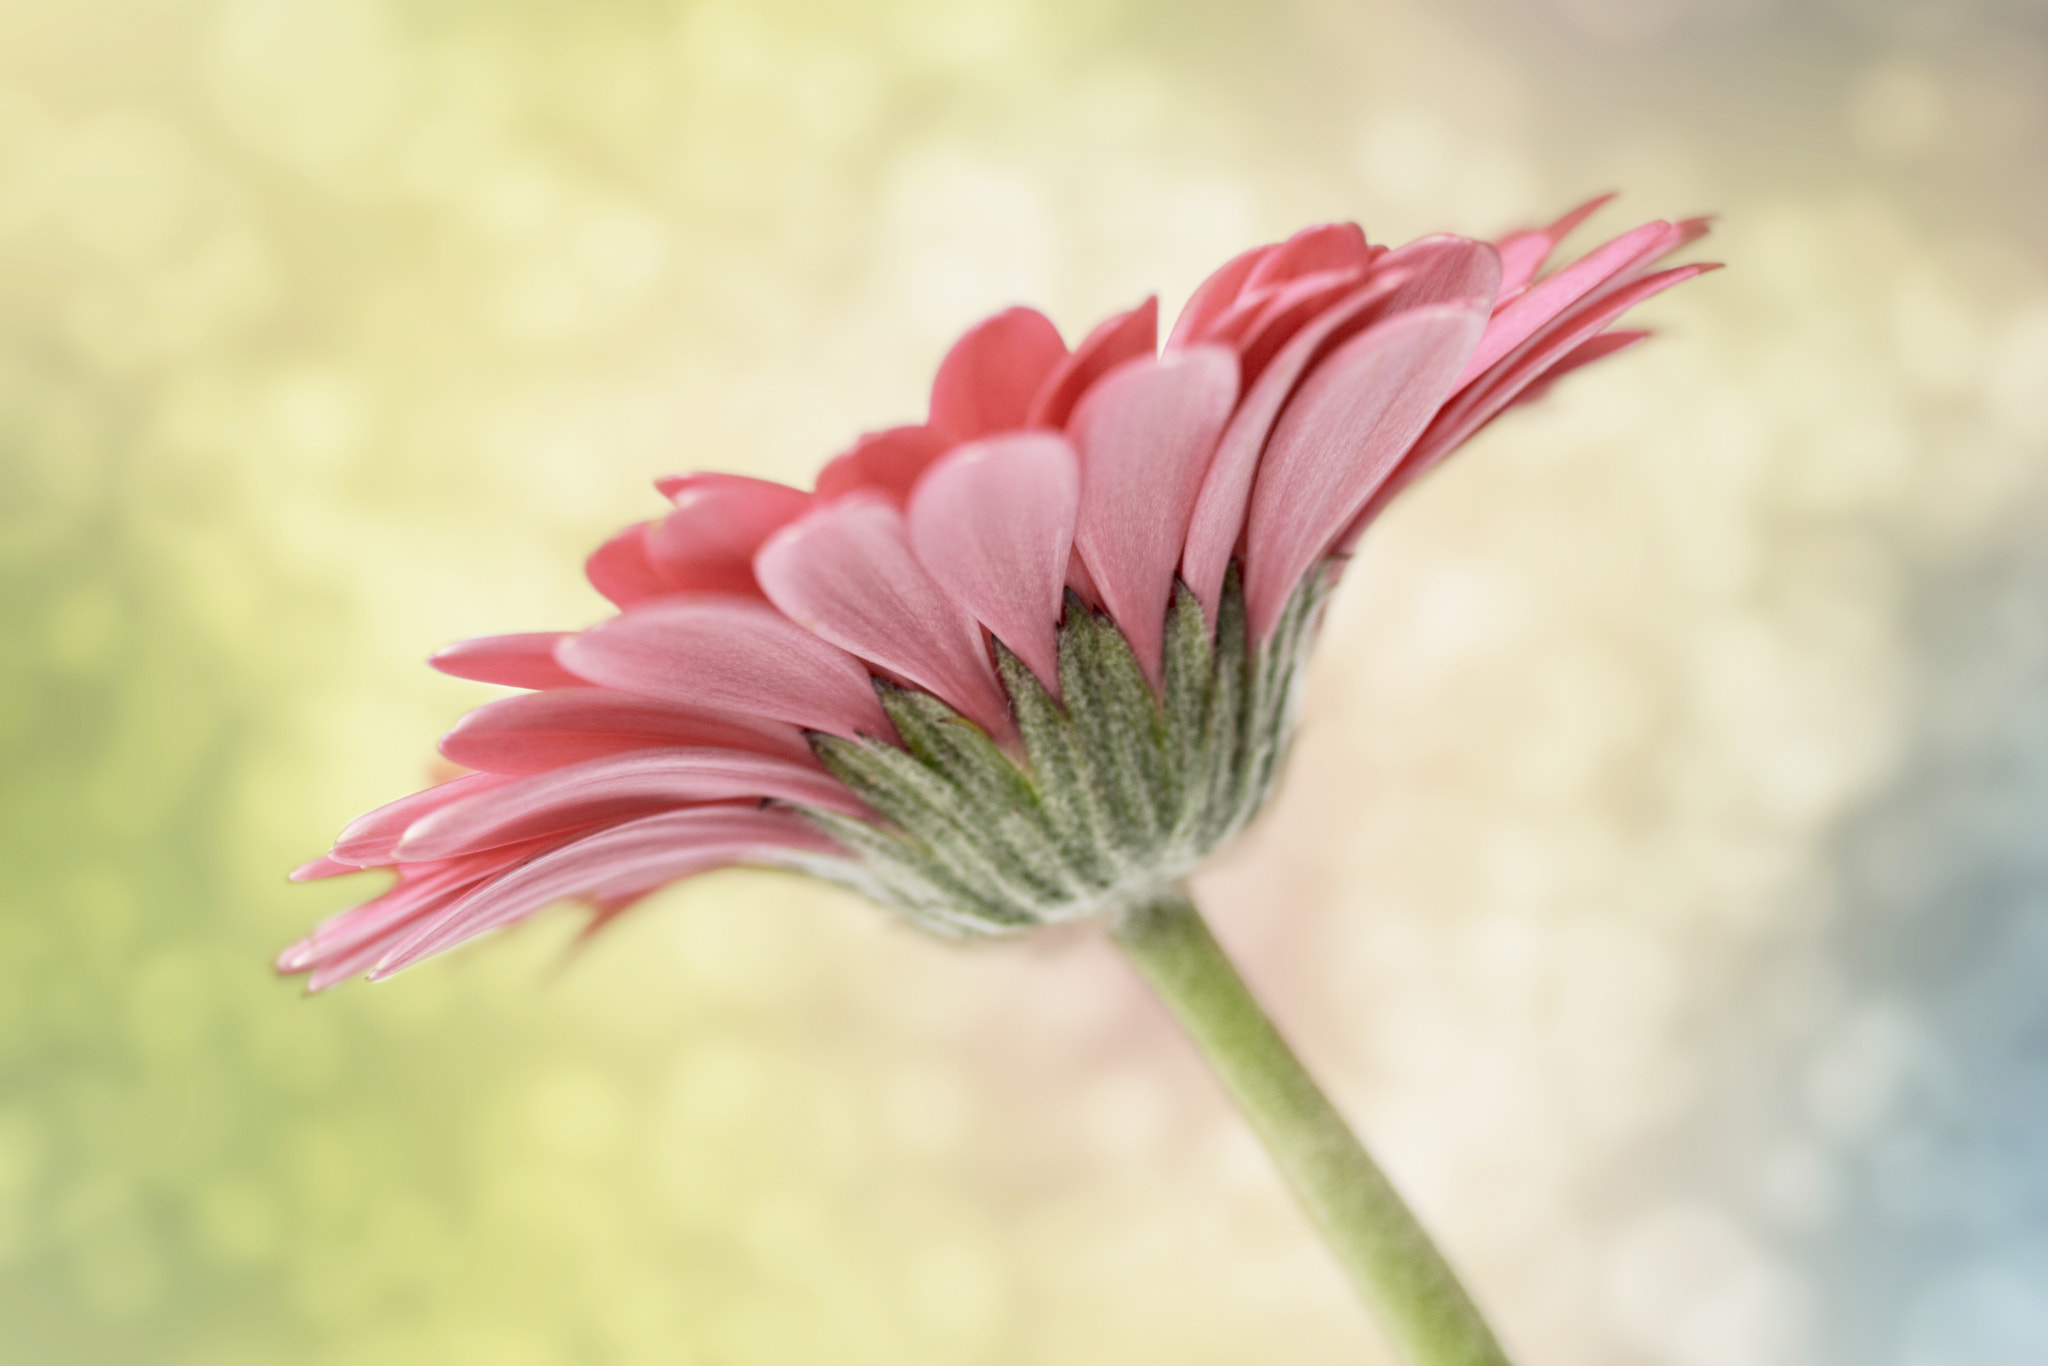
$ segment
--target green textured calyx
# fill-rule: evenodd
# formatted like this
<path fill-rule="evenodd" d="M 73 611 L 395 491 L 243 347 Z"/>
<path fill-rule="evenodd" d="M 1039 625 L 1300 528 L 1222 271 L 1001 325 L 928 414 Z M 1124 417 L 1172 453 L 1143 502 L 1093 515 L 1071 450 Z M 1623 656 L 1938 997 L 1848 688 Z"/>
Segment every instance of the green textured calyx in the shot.
<path fill-rule="evenodd" d="M 998 664 L 1023 753 L 1014 756 L 937 697 L 878 681 L 881 700 L 907 749 L 884 741 L 812 734 L 813 747 L 826 767 L 885 820 L 883 825 L 811 809 L 809 816 L 857 856 L 835 878 L 943 933 L 994 936 L 1148 903 L 1253 817 L 1270 791 L 1293 724 L 1303 659 L 1314 636 L 1330 577 L 1320 571 L 1306 576 L 1267 642 L 1250 649 L 1240 580 L 1234 566 L 1219 603 L 1213 637 L 1196 598 L 1178 581 L 1165 625 L 1163 696 L 1149 684 L 1129 643 L 1111 620 L 1070 593 L 1058 638 L 1060 701 L 1054 701 L 1028 667 L 998 643 Z"/>

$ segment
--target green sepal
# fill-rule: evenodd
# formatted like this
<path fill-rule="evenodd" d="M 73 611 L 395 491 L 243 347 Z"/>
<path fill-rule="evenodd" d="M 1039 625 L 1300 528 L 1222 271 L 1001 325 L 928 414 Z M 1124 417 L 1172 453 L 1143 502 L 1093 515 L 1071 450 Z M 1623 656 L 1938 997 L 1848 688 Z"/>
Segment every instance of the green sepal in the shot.
<path fill-rule="evenodd" d="M 1115 864 L 1110 819 L 1093 780 L 1092 767 L 1086 764 L 1070 717 L 1050 696 L 1030 668 L 998 641 L 995 648 L 999 673 L 1009 696 L 1043 815 L 1052 834 L 1083 886 L 1100 888 L 1110 882 Z"/>
<path fill-rule="evenodd" d="M 1141 864 L 1140 854 L 1156 844 L 1165 827 L 1164 722 L 1159 706 L 1127 640 L 1108 617 L 1095 612 L 1071 592 L 1059 643 L 1061 689 L 1078 738 L 1082 772 L 1090 777 L 1109 815 L 1115 859 L 1126 871 Z"/>
<path fill-rule="evenodd" d="M 1213 688 L 1213 651 L 1201 605 L 1187 586 L 1176 577 L 1173 602 L 1167 618 L 1164 641 L 1166 733 L 1164 751 L 1166 762 L 1171 822 L 1168 839 L 1177 845 L 1186 841 L 1198 826 L 1207 798 L 1204 740 L 1208 709 Z"/>
<path fill-rule="evenodd" d="M 1016 908 L 1045 894 L 1045 889 L 1008 853 L 995 846 L 972 820 L 961 789 L 905 751 L 876 739 L 850 740 L 814 732 L 810 741 L 821 762 L 858 797 L 893 822 L 959 884 L 976 890 L 974 911 L 1004 925 L 1030 924 L 1032 917 Z"/>
<path fill-rule="evenodd" d="M 1001 744 L 940 699 L 917 689 L 878 681 L 875 689 L 903 744 L 811 734 L 820 761 L 883 819 L 880 824 L 817 811 L 808 814 L 857 858 L 837 880 L 896 905 L 918 923 L 949 934 L 999 934 L 1133 905 L 1160 894 L 1257 813 L 1277 773 L 1297 706 L 1302 661 L 1330 587 L 1326 573 L 1311 573 L 1290 597 L 1269 639 L 1251 648 L 1240 568 L 1233 563 L 1226 574 L 1211 626 L 1193 593 L 1177 580 L 1163 628 L 1162 685 L 1155 692 L 1122 631 L 1071 593 L 1058 634 L 1059 698 L 1012 652 L 996 641 L 993 657 L 1017 730 Z"/>

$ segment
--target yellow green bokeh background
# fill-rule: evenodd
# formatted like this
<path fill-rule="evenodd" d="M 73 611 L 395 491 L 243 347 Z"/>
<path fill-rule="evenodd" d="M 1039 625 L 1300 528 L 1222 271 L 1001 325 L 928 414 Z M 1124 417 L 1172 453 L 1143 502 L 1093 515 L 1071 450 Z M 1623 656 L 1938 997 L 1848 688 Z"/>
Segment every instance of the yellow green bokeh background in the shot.
<path fill-rule="evenodd" d="M 1037 302 L 1072 336 L 1155 289 L 1170 307 L 1225 256 L 1320 218 L 1358 217 L 1380 241 L 1448 228 L 1489 235 L 1621 186 L 1605 223 L 1717 209 L 1723 272 L 1654 305 L 1663 338 L 1492 430 L 1374 531 L 1335 607 L 1282 797 L 1200 889 L 1278 1015 L 1436 1227 L 1526 1366 L 2016 1366 L 2048 1359 L 2048 912 L 2048 273 L 2041 248 L 2048 39 L 2038 7 L 1987 0 L 1409 0 L 1254 3 L 710 0 L 0 0 L 0 1363 L 269 1363 L 1054 1363 L 1064 1366 L 1385 1360 L 1369 1326 L 1193 1056 L 1089 932 L 971 953 L 929 942 L 842 895 L 768 873 L 710 876 L 657 897 L 587 946 L 567 911 L 386 983 L 306 999 L 267 969 L 274 950 L 361 889 L 281 881 L 353 815 L 421 782 L 436 734 L 492 690 L 431 674 L 419 661 L 456 637 L 596 620 L 579 559 L 616 525 L 655 513 L 654 475 L 710 467 L 803 481 L 858 431 L 914 417 L 949 337 L 996 306 Z"/>

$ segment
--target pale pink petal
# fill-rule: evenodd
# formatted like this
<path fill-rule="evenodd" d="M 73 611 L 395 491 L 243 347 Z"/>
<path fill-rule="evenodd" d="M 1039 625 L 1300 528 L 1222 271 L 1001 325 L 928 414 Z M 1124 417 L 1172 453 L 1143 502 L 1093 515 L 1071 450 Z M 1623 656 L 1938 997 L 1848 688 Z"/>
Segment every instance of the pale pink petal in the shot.
<path fill-rule="evenodd" d="M 1099 324 L 1045 380 L 1031 402 L 1026 426 L 1065 428 L 1075 407 L 1085 393 L 1107 373 L 1129 360 L 1153 354 L 1156 347 L 1158 304 L 1154 295 L 1127 312 L 1114 315 Z"/>
<path fill-rule="evenodd" d="M 483 885 L 420 926 L 386 954 L 371 976 L 381 978 L 477 935 L 527 916 L 567 897 L 616 898 L 689 875 L 738 863 L 777 863 L 792 855 L 833 856 L 840 848 L 793 813 L 744 807 L 700 807 L 649 817 L 616 826 L 527 861 Z"/>
<path fill-rule="evenodd" d="M 646 540 L 649 524 L 638 523 L 625 528 L 603 544 L 586 559 L 585 570 L 587 579 L 598 592 L 621 609 L 656 598 L 670 591 L 670 586 L 647 555 Z"/>
<path fill-rule="evenodd" d="M 928 472 L 913 494 L 907 519 L 913 551 L 941 588 L 971 613 L 1024 662 L 1056 697 L 1058 693 L 1056 632 L 1062 609 L 1064 576 L 1072 548 L 1079 497 L 1079 470 L 1073 449 L 1058 434 L 1030 432 L 994 437 L 957 448 Z"/>
<path fill-rule="evenodd" d="M 894 734 L 875 696 L 869 674 L 859 660 L 795 624 L 766 603 L 744 598 L 682 596 L 646 605 L 561 642 L 556 651 L 563 665 L 581 678 L 604 687 L 678 703 L 770 718 L 846 737 Z"/>
<path fill-rule="evenodd" d="M 1157 686 L 1161 676 L 1164 619 L 1189 522 L 1206 471 L 1238 393 L 1237 359 L 1225 348 L 1209 345 L 1127 363 L 1096 383 L 1076 410 L 1069 433 L 1081 460 L 1081 497 L 1075 543 L 1109 610 L 1129 640 L 1147 677 Z"/>
<path fill-rule="evenodd" d="M 1033 395 L 1046 376 L 1068 355 L 1056 326 L 1035 309 L 1015 307 L 993 315 L 966 332 L 942 360 L 931 391 L 929 425 L 955 442 L 1024 426 Z"/>
<path fill-rule="evenodd" d="M 1363 270 L 1372 256 L 1364 232 L 1357 224 L 1348 222 L 1317 225 L 1299 231 L 1261 259 L 1245 281 L 1245 291 L 1319 272 L 1337 270 Z"/>
<path fill-rule="evenodd" d="M 801 732 L 787 722 L 736 715 L 587 686 L 505 698 L 471 711 L 441 740 L 440 751 L 450 761 L 474 770 L 512 774 L 537 773 L 571 763 L 645 747 L 687 745 L 742 749 L 808 762 L 812 753 Z"/>
<path fill-rule="evenodd" d="M 1622 235 L 1532 285 L 1496 312 L 1458 383 L 1461 387 L 1503 359 L 1549 322 L 1605 284 L 1675 249 L 1684 239 L 1686 230 L 1665 221 L 1653 221 Z"/>
<path fill-rule="evenodd" d="M 559 768 L 449 804 L 410 824 L 397 850 L 403 860 L 444 859 L 522 841 L 694 804 L 764 798 L 778 799 L 858 816 L 866 810 L 840 782 L 818 766 L 760 754 L 705 748 L 638 749 Z"/>
<path fill-rule="evenodd" d="M 948 439 L 927 426 L 906 426 L 864 435 L 850 450 L 831 460 L 814 481 L 818 499 L 835 499 L 862 489 L 882 494 L 902 507 L 924 471 L 950 448 Z"/>
<path fill-rule="evenodd" d="M 774 482 L 727 474 L 704 473 L 663 481 L 661 486 L 677 505 L 667 516 L 650 526 L 645 537 L 646 557 L 670 590 L 747 594 L 759 593 L 751 568 L 752 555 L 769 535 L 804 513 L 812 501 L 808 493 Z"/>
<path fill-rule="evenodd" d="M 1277 249 L 1277 245 L 1269 244 L 1253 248 L 1232 259 L 1205 279 L 1188 299 L 1177 319 L 1165 347 L 1167 351 L 1180 350 L 1210 340 L 1209 326 L 1235 304 L 1245 282 L 1265 257 Z"/>
<path fill-rule="evenodd" d="M 884 498 L 856 494 L 817 509 L 768 540 L 756 558 L 756 573 L 770 600 L 791 619 L 823 638 L 940 696 L 995 735 L 1009 731 L 1007 701 L 993 675 L 979 626 L 966 608 L 949 596 L 911 553 L 902 513 Z"/>
<path fill-rule="evenodd" d="M 1247 521 L 1246 585 L 1248 626 L 1256 640 L 1268 634 L 1297 583 L 1347 525 L 1437 411 L 1482 332 L 1486 317 L 1485 303 L 1435 306 L 1398 313 L 1346 342 L 1310 375 L 1282 414 L 1260 462 Z"/>
<path fill-rule="evenodd" d="M 470 680 L 529 689 L 547 689 L 585 686 L 584 681 L 567 672 L 555 661 L 554 650 L 570 632 L 531 632 L 475 638 L 451 644 L 434 654 L 427 662 L 441 673 Z"/>
<path fill-rule="evenodd" d="M 1501 295 L 1504 299 L 1518 293 L 1537 275 L 1562 240 L 1616 196 L 1611 192 L 1594 197 L 1579 205 L 1544 228 L 1515 232 L 1502 239 L 1498 245 L 1502 263 Z"/>
<path fill-rule="evenodd" d="M 1227 426 L 1205 479 L 1191 521 L 1182 562 L 1182 575 L 1212 623 L 1225 573 L 1241 541 L 1255 473 L 1276 417 L 1308 367 L 1346 333 L 1401 310 L 1444 303 L 1487 303 L 1498 282 L 1497 256 L 1486 244 L 1455 236 L 1423 238 L 1386 255 L 1364 284 L 1299 331 L 1259 374 Z"/>
<path fill-rule="evenodd" d="M 479 773 L 465 775 L 390 802 L 354 820 L 342 831 L 328 857 L 335 861 L 361 867 L 377 866 L 394 862 L 396 847 L 408 826 L 425 815 L 465 798 L 502 786 L 514 780 L 504 775 Z"/>

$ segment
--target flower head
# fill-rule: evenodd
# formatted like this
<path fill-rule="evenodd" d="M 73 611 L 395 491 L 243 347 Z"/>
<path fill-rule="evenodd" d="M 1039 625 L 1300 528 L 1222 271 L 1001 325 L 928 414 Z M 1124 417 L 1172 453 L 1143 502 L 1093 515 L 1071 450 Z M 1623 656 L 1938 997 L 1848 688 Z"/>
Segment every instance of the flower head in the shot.
<path fill-rule="evenodd" d="M 1610 326 L 1638 302 L 1709 267 L 1654 268 L 1705 230 L 1701 220 L 1647 223 L 1546 274 L 1556 244 L 1603 199 L 1543 228 L 1488 242 L 1442 234 L 1388 250 L 1348 223 L 1317 227 L 1236 257 L 1199 286 L 1160 348 L 1153 300 L 1103 322 L 1071 350 L 1042 313 L 1014 307 L 971 328 L 940 364 L 926 422 L 867 435 L 822 470 L 811 493 L 738 475 L 699 473 L 659 481 L 673 508 L 600 546 L 586 572 L 619 613 L 589 630 L 467 640 L 434 656 L 444 673 L 530 690 L 477 708 L 442 739 L 442 755 L 469 772 L 360 817 L 299 879 L 390 866 L 395 885 L 323 924 L 279 959 L 317 988 L 362 971 L 378 977 L 569 898 L 608 918 L 669 881 L 734 863 L 794 867 L 856 888 L 937 930 L 992 934 L 1135 905 L 1187 871 L 1259 810 L 1286 747 L 1299 672 L 1327 589 L 1362 529 L 1388 500 L 1501 412 L 1646 335 Z"/>

